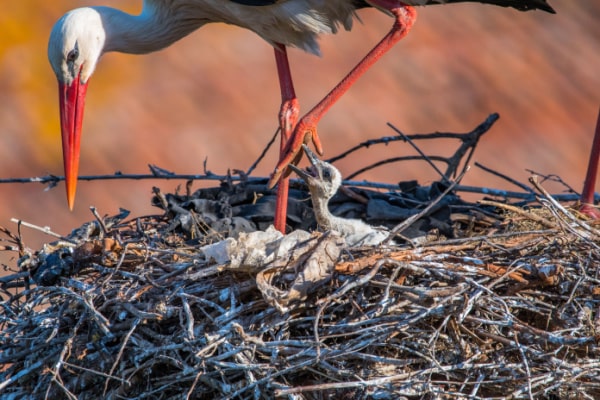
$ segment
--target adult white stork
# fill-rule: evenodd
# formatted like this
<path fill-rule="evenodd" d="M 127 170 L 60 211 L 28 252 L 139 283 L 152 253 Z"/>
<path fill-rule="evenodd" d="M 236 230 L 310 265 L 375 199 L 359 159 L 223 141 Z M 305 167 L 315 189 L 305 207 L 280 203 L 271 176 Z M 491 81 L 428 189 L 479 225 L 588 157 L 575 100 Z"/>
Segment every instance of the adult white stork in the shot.
<path fill-rule="evenodd" d="M 421 5 L 467 1 L 494 4 L 524 11 L 536 9 L 554 12 L 545 0 L 281 0 L 144 0 L 142 13 L 137 17 L 109 7 L 86 7 L 70 11 L 58 21 L 51 32 L 48 49 L 49 59 L 58 80 L 62 139 L 67 197 L 69 208 L 73 207 L 78 172 L 81 130 L 85 96 L 89 80 L 102 54 L 112 51 L 136 54 L 153 52 L 168 46 L 207 23 L 220 22 L 236 25 L 253 31 L 274 46 L 282 98 L 279 119 L 281 134 L 280 160 L 272 176 L 270 187 L 279 182 L 275 220 L 275 228 L 285 232 L 287 197 L 287 165 L 298 161 L 302 144 L 312 141 L 318 153 L 323 153 L 316 126 L 321 117 L 364 72 L 409 31 L 416 16 L 413 5 Z M 335 33 L 340 25 L 349 31 L 357 8 L 375 7 L 395 18 L 392 29 L 354 69 L 316 106 L 299 120 L 298 104 L 294 91 L 285 46 L 292 46 L 319 55 L 317 39 L 320 34 Z"/>

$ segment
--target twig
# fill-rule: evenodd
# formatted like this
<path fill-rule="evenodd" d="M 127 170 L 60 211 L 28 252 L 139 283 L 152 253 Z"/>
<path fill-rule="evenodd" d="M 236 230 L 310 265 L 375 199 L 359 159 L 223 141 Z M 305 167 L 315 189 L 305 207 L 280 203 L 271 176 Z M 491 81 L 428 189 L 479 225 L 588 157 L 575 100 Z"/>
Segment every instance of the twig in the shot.
<path fill-rule="evenodd" d="M 551 196 L 539 183 L 536 176 L 532 176 L 529 180 L 535 187 L 553 207 L 561 212 L 564 216 L 570 220 L 570 222 L 580 227 L 589 234 L 591 234 L 593 239 L 600 237 L 600 233 L 596 230 L 591 227 L 580 219 L 574 217 L 572 213 L 568 211 Z M 572 229 L 569 224 L 566 225 L 571 229 Z M 591 240 L 587 236 L 586 239 Z M 594 242 L 593 244 L 597 246 Z"/>
<path fill-rule="evenodd" d="M 452 134 L 436 133 L 428 135 L 405 135 L 397 128 L 388 122 L 388 126 L 396 132 L 402 139 L 406 141 L 417 150 L 420 156 L 408 156 L 391 158 L 374 163 L 358 170 L 347 177 L 348 180 L 367 171 L 386 164 L 411 160 L 426 160 L 441 177 L 442 181 L 449 181 L 450 177 L 456 175 L 461 160 L 465 158 L 463 166 L 467 167 L 473 154 L 480 137 L 490 129 L 500 116 L 497 114 L 491 114 L 487 119 L 470 132 L 463 134 Z M 443 137 L 450 137 L 461 140 L 461 144 L 452 156 L 448 157 L 438 156 L 430 156 L 426 155 L 414 144 L 413 139 L 423 139 L 440 138 Z M 447 166 L 446 172 L 442 173 L 432 161 L 432 160 L 444 162 Z M 349 151 L 327 161 L 332 162 L 345 156 L 358 149 L 355 147 Z M 372 140 L 361 144 L 366 147 L 374 143 Z M 381 142 L 386 144 L 392 140 L 387 137 Z"/>
<path fill-rule="evenodd" d="M 499 172 L 495 171 L 490 168 L 485 166 L 478 162 L 475 162 L 475 166 L 491 174 L 501 178 L 509 182 L 531 194 L 535 195 L 535 191 L 532 188 L 525 184 L 517 181 L 515 179 L 511 178 L 506 175 Z"/>
<path fill-rule="evenodd" d="M 249 176 L 263 159 L 266 155 L 268 151 L 275 141 L 277 137 L 278 137 L 280 132 L 280 128 L 278 128 L 265 147 L 259 156 L 251 165 L 246 172 L 246 176 Z"/>
<path fill-rule="evenodd" d="M 563 180 L 559 175 L 553 174 L 545 174 L 537 172 L 537 171 L 527 168 L 524 170 L 533 176 L 537 176 L 542 178 L 542 182 L 549 181 L 558 183 L 565 187 L 568 193 L 573 193 L 577 194 L 578 192 L 565 182 Z M 595 200 L 597 201 L 599 197 L 596 195 Z"/>
<path fill-rule="evenodd" d="M 103 219 L 99 214 L 94 206 L 90 206 L 90 209 L 93 215 L 96 219 L 104 235 L 108 235 L 109 232 Z"/>
<path fill-rule="evenodd" d="M 418 152 L 422 159 L 423 159 L 437 172 L 440 177 L 442 181 L 448 181 L 448 179 L 437 167 L 432 161 L 431 158 L 426 155 L 414 142 L 414 141 L 402 132 L 395 126 L 388 122 L 387 125 L 398 134 L 402 138 L 408 143 Z"/>
<path fill-rule="evenodd" d="M 384 165 L 400 162 L 414 160 L 418 161 L 422 161 L 424 157 L 418 156 L 401 156 L 399 157 L 394 157 L 382 160 L 368 165 L 348 175 L 345 179 L 352 179 L 368 171 Z M 430 162 L 433 160 L 447 163 L 448 161 L 446 157 L 440 156 L 428 156 L 428 161 Z"/>
<path fill-rule="evenodd" d="M 499 114 L 495 113 L 489 115 L 486 119 L 469 133 L 462 135 L 461 139 L 462 143 L 452 156 L 448 158 L 448 169 L 445 174 L 448 178 L 457 174 L 459 164 L 464 157 L 463 165 L 465 166 L 462 171 L 464 173 L 466 168 L 469 164 L 476 147 L 482 135 L 489 131 L 493 125 L 499 118 Z M 468 153 L 466 158 L 463 156 Z"/>
<path fill-rule="evenodd" d="M 534 221 L 538 222 L 548 228 L 553 229 L 557 228 L 556 224 L 536 214 L 530 212 L 521 208 L 498 202 L 487 200 L 479 200 L 478 203 L 482 205 L 495 206 L 493 207 L 501 208 L 506 210 L 523 216 Z"/>
<path fill-rule="evenodd" d="M 413 223 L 425 215 L 449 193 L 451 192 L 464 176 L 466 172 L 465 170 L 455 181 L 451 182 L 449 186 L 435 199 L 422 210 L 418 213 L 408 218 L 393 228 L 388 236 L 381 244 L 387 244 L 394 238 L 396 234 L 403 231 Z"/>
<path fill-rule="evenodd" d="M 112 365 L 107 375 L 103 391 L 103 396 L 105 396 L 108 390 L 108 386 L 111 380 L 115 378 L 117 379 L 119 378 L 114 377 L 114 372 L 118 367 L 121 361 L 125 347 L 129 342 L 131 336 L 141 321 L 140 318 L 136 318 L 131 325 L 131 327 L 125 336 L 122 342 L 118 352 Z"/>
<path fill-rule="evenodd" d="M 487 119 L 472 131 L 467 133 L 460 133 L 438 132 L 423 134 L 416 134 L 406 135 L 406 137 L 412 140 L 452 139 L 457 139 L 461 140 L 465 137 L 473 134 L 477 134 L 481 135 L 481 131 L 488 131 L 498 118 L 498 114 L 494 113 L 487 117 Z M 382 144 L 386 145 L 392 142 L 405 140 L 404 138 L 396 136 L 387 136 L 376 139 L 372 139 L 362 142 L 338 155 L 326 160 L 328 163 L 333 163 L 348 156 L 354 152 L 363 148 L 368 148 L 373 145 Z"/>
<path fill-rule="evenodd" d="M 52 231 L 51 231 L 50 227 L 42 227 L 20 220 L 15 218 L 11 218 L 11 222 L 36 230 L 37 230 L 46 234 L 60 239 L 67 242 L 74 244 L 76 244 L 76 242 L 68 238 L 56 233 Z"/>
<path fill-rule="evenodd" d="M 6 388 L 13 383 L 26 376 L 36 371 L 42 367 L 48 360 L 41 359 L 29 366 L 19 371 L 14 375 L 2 382 L 0 382 L 0 391 L 2 391 Z M 55 352 L 58 353 L 58 351 Z"/>

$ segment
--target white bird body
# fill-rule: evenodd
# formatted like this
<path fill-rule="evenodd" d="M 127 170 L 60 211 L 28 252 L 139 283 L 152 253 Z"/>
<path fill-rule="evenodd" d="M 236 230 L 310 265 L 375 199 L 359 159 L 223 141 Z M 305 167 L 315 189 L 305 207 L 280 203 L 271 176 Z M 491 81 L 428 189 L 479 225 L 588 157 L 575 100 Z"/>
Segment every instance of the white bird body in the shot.
<path fill-rule="evenodd" d="M 336 33 L 340 25 L 350 31 L 355 8 L 351 0 L 325 0 L 280 1 L 268 6 L 250 6 L 224 0 L 144 0 L 142 14 L 135 16 L 110 7 L 85 7 L 71 10 L 58 21 L 51 33 L 48 52 L 50 62 L 57 76 L 70 84 L 82 66 L 81 79 L 86 82 L 94 71 L 97 61 L 103 53 L 113 51 L 134 54 L 143 54 L 161 50 L 210 22 L 220 22 L 239 26 L 253 31 L 273 45 L 277 43 L 302 49 L 310 53 L 319 54 L 318 35 Z M 64 50 L 73 50 L 77 42 L 80 53 L 80 63 L 75 62 L 72 69 L 66 62 L 68 58 Z"/>

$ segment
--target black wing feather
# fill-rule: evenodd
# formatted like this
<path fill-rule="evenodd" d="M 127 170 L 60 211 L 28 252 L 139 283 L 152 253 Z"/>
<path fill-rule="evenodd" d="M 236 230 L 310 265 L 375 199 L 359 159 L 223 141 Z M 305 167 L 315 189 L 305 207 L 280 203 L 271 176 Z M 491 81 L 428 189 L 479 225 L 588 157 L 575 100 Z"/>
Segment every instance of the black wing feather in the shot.
<path fill-rule="evenodd" d="M 510 7 L 523 11 L 539 9 L 552 13 L 556 13 L 547 2 L 547 0 L 445 0 L 449 3 L 470 2 L 478 2 L 499 5 L 499 6 Z M 267 6 L 276 4 L 287 0 L 228 0 L 236 3 L 248 6 Z M 369 5 L 363 0 L 350 0 L 356 8 L 361 8 Z M 406 4 L 410 4 L 409 0 Z M 436 1 L 435 4 L 439 4 Z"/>
<path fill-rule="evenodd" d="M 240 4 L 250 6 L 266 6 L 275 4 L 279 1 L 282 1 L 280 0 L 229 0 L 229 1 Z"/>

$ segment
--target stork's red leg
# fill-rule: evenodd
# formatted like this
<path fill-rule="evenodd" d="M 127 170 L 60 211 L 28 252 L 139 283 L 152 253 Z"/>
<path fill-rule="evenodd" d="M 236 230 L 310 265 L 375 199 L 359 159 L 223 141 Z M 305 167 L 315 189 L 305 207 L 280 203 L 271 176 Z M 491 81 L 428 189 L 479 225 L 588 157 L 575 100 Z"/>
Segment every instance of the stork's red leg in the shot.
<path fill-rule="evenodd" d="M 580 211 L 585 214 L 595 219 L 600 219 L 600 210 L 594 206 L 595 186 L 597 176 L 600 153 L 600 109 L 599 112 L 589 161 L 584 185 L 581 196 L 581 206 Z"/>
<path fill-rule="evenodd" d="M 317 133 L 316 125 L 325 113 L 353 84 L 361 76 L 394 45 L 408 33 L 416 18 L 416 12 L 414 8 L 396 0 L 370 0 L 372 5 L 388 11 L 395 17 L 394 25 L 390 31 L 356 66 L 348 75 L 311 110 L 301 118 L 294 130 L 290 139 L 283 149 L 279 162 L 274 171 L 269 184 L 271 188 L 283 177 L 288 176 L 287 165 L 298 161 L 301 155 L 302 144 L 312 141 L 318 154 L 323 155 L 322 145 Z"/>
<path fill-rule="evenodd" d="M 280 149 L 280 157 L 282 157 L 284 149 L 289 139 L 298 119 L 299 113 L 299 107 L 292 81 L 286 48 L 282 45 L 278 45 L 275 49 L 275 56 L 280 85 L 281 90 L 282 102 L 279 114 L 279 120 L 281 140 Z M 289 184 L 289 178 L 285 177 L 279 181 L 276 198 L 276 205 L 274 221 L 274 225 L 276 229 L 285 234 Z"/>

